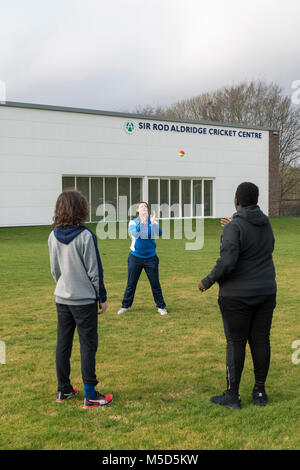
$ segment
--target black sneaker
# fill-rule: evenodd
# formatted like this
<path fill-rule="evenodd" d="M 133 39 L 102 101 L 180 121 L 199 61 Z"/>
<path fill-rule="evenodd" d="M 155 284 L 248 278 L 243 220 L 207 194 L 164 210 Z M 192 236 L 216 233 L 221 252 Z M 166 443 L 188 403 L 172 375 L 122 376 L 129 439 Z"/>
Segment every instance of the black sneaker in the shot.
<path fill-rule="evenodd" d="M 61 402 L 67 399 L 70 399 L 75 397 L 78 393 L 79 392 L 77 388 L 73 386 L 71 391 L 67 393 L 60 391 L 58 391 L 56 400 L 57 402 Z"/>
<path fill-rule="evenodd" d="M 112 394 L 103 395 L 96 391 L 96 397 L 94 398 L 85 397 L 84 399 L 84 403 L 83 408 L 87 409 L 89 408 L 93 408 L 101 406 L 105 406 L 110 405 L 114 398 Z"/>
<path fill-rule="evenodd" d="M 268 397 L 265 391 L 266 390 L 259 390 L 253 389 L 252 394 L 253 399 L 255 404 L 259 406 L 266 406 L 268 402 Z"/>
<path fill-rule="evenodd" d="M 241 407 L 241 399 L 239 395 L 234 395 L 230 393 L 226 390 L 222 395 L 216 396 L 211 397 L 210 400 L 212 403 L 221 405 L 227 407 L 225 408 L 234 409 L 240 409 Z"/>

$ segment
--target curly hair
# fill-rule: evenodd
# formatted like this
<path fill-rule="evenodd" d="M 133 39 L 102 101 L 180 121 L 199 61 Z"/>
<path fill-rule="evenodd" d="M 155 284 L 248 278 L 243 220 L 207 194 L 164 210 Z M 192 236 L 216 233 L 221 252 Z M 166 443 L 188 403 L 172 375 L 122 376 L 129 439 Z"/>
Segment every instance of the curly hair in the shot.
<path fill-rule="evenodd" d="M 57 200 L 55 208 L 55 212 L 53 218 L 52 228 L 59 227 L 71 226 L 75 226 L 79 227 L 84 225 L 89 213 L 89 204 L 85 197 L 79 191 L 73 190 L 66 190 L 60 194 Z"/>

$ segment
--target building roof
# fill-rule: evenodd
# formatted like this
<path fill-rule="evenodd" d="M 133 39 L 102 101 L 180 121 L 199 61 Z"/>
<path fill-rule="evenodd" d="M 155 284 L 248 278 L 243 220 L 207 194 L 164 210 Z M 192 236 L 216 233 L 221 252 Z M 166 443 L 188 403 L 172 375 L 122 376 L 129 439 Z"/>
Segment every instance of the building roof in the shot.
<path fill-rule="evenodd" d="M 31 103 L 14 102 L 10 100 L 5 102 L 0 102 L 0 106 L 13 107 L 27 109 L 33 109 L 66 112 L 97 115 L 106 116 L 119 117 L 133 119 L 156 120 L 170 122 L 186 123 L 193 124 L 217 126 L 230 127 L 248 129 L 253 129 L 267 131 L 279 131 L 279 128 L 262 127 L 232 123 L 215 122 L 213 121 L 181 119 L 171 118 L 173 119 L 160 116 L 138 114 L 121 112 L 107 111 L 85 108 L 79 108 L 60 106 Z"/>

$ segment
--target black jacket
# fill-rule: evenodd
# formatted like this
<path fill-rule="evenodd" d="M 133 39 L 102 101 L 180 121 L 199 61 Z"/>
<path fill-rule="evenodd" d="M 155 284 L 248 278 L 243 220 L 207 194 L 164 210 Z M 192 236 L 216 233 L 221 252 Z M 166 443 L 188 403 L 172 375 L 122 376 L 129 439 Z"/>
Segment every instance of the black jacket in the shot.
<path fill-rule="evenodd" d="M 275 270 L 272 257 L 272 253 L 274 249 L 274 237 L 271 225 L 267 216 L 260 209 L 258 205 L 245 207 L 233 215 L 233 220 L 225 226 L 221 237 L 220 256 L 217 261 L 215 266 L 211 272 L 202 282 L 206 288 L 211 287 L 215 282 L 219 282 L 219 296 L 251 296 L 275 294 L 276 292 Z"/>

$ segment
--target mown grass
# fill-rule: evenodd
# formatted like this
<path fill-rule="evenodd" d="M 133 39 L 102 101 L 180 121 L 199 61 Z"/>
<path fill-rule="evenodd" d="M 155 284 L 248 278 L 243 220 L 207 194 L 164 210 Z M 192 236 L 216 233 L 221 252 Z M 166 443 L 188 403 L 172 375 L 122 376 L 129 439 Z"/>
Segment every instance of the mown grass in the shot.
<path fill-rule="evenodd" d="M 75 399 L 61 404 L 56 402 L 55 348 L 56 344 L 56 316 L 53 281 L 49 269 L 47 239 L 50 232 L 50 227 L 0 228 L 1 312 L 0 339 L 6 343 L 6 364 L 0 364 L 1 393 L 0 398 L 0 449 L 124 449 L 191 449 L 298 449 L 300 445 L 299 421 L 300 413 L 299 365 L 292 364 L 292 342 L 300 337 L 299 327 L 300 255 L 300 218 L 277 218 L 271 220 L 276 238 L 274 258 L 277 272 L 278 296 L 271 335 L 272 357 L 267 386 L 270 402 L 266 408 L 257 408 L 252 403 L 251 394 L 253 379 L 251 357 L 248 349 L 240 391 L 243 405 L 242 410 L 232 411 L 212 405 L 209 401 L 211 395 L 223 391 L 225 387 L 225 342 L 221 320 L 217 304 L 217 285 L 201 295 L 196 286 L 212 267 L 218 255 L 221 228 L 218 220 L 205 220 L 205 245 L 200 251 L 185 251 L 185 240 L 159 240 L 160 278 L 169 313 L 168 317 L 162 317 L 156 312 L 147 278 L 143 273 L 138 285 L 134 306 L 127 315 L 117 316 L 126 282 L 129 240 L 103 240 L 99 242 L 108 294 L 109 311 L 99 318 L 99 346 L 97 354 L 97 373 L 100 391 L 114 393 L 115 400 L 111 407 L 84 411 L 78 338 L 75 334 L 72 358 L 72 383 L 82 391 Z"/>

